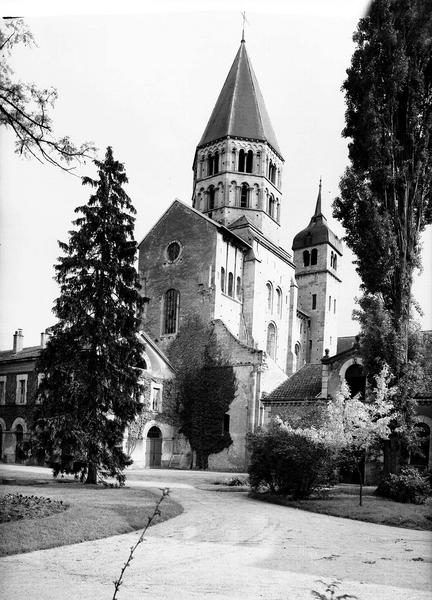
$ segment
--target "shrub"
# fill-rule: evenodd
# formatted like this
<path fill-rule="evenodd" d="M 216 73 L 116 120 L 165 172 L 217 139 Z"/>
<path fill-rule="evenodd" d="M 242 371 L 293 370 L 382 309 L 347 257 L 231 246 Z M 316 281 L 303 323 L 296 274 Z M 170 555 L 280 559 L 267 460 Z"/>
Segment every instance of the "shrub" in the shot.
<path fill-rule="evenodd" d="M 380 483 L 376 490 L 375 494 L 381 496 L 389 498 L 398 502 L 406 503 L 423 504 L 432 493 L 432 489 L 427 477 L 421 474 L 416 468 L 409 466 L 401 467 L 401 472 L 398 474 L 390 474 Z"/>
<path fill-rule="evenodd" d="M 332 483 L 334 467 L 332 453 L 326 445 L 301 434 L 274 425 L 267 431 L 260 431 L 249 436 L 249 443 L 251 454 L 250 462 L 248 470 L 251 488 L 255 490 L 266 488 L 274 493 L 284 495 L 291 495 L 295 498 L 307 498 L 313 491 Z"/>

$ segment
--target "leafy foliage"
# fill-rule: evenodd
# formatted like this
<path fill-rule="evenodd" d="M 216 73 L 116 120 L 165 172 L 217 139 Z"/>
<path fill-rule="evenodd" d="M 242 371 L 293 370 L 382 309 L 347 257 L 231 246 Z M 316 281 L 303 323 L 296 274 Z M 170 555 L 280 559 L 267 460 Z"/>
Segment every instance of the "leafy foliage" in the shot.
<path fill-rule="evenodd" d="M 284 495 L 290 494 L 295 498 L 305 498 L 321 487 L 329 485 L 333 482 L 333 473 L 335 465 L 331 448 L 323 442 L 287 427 L 280 420 L 276 420 L 267 431 L 262 430 L 249 435 L 249 446 L 251 454 L 248 470 L 251 489 L 267 488 L 273 493 Z"/>
<path fill-rule="evenodd" d="M 390 366 L 396 380 L 398 392 L 394 399 L 400 418 L 392 424 L 393 435 L 386 447 L 386 470 L 397 469 L 399 449 L 405 443 L 398 432 L 405 430 L 411 437 L 413 409 L 411 398 L 418 392 L 422 378 L 418 357 L 413 351 L 411 322 L 413 305 L 412 282 L 414 269 L 420 266 L 420 234 L 432 220 L 432 98 L 432 4 L 427 0 L 372 0 L 367 16 L 360 20 L 354 39 L 356 46 L 343 88 L 346 96 L 346 126 L 342 134 L 350 139 L 349 150 L 350 164 L 340 182 L 340 197 L 334 201 L 334 216 L 341 221 L 346 231 L 346 242 L 357 256 L 356 269 L 362 281 L 363 295 L 357 315 L 361 325 L 361 352 L 370 378 L 377 374 L 385 362 Z"/>
<path fill-rule="evenodd" d="M 344 136 L 350 138 L 349 153 L 351 164 L 341 182 L 341 196 L 334 203 L 334 215 L 342 221 L 347 232 L 346 241 L 357 256 L 357 270 L 367 293 L 382 295 L 385 309 L 391 312 L 397 331 L 401 326 L 399 320 L 406 321 L 409 317 L 409 310 L 413 269 L 419 265 L 419 234 L 432 219 L 432 42 L 430 34 L 432 27 L 432 7 L 427 0 L 374 0 L 366 17 L 360 20 L 354 39 L 357 46 L 344 85 L 347 106 Z"/>
<path fill-rule="evenodd" d="M 279 421 L 280 426 L 287 431 L 304 437 L 314 442 L 322 444 L 341 465 L 356 469 L 360 478 L 360 504 L 362 504 L 362 491 L 363 479 L 361 466 L 367 453 L 370 456 L 379 451 L 382 440 L 388 439 L 390 432 L 389 423 L 394 416 L 392 398 L 396 392 L 396 388 L 390 386 L 391 374 L 387 366 L 384 366 L 381 372 L 376 378 L 376 388 L 367 395 L 366 401 L 362 401 L 359 396 L 351 397 L 348 386 L 344 380 L 334 400 L 328 402 L 324 416 L 320 424 L 302 428 L 298 427 L 294 428 L 287 422 Z"/>
<path fill-rule="evenodd" d="M 208 457 L 230 446 L 232 442 L 229 432 L 223 430 L 224 418 L 236 394 L 237 386 L 234 370 L 223 357 L 214 332 L 211 326 L 204 326 L 199 318 L 191 317 L 183 326 L 169 350 L 169 356 L 177 372 L 176 385 L 178 394 L 180 430 L 187 438 L 192 449 L 196 454 L 196 466 L 200 469 L 206 469 L 208 465 Z"/>
<path fill-rule="evenodd" d="M 403 466 L 399 474 L 389 474 L 379 485 L 376 490 L 376 495 L 387 497 L 398 502 L 419 504 L 423 504 L 432 494 L 432 489 L 427 477 L 421 474 L 416 468 L 409 466 Z"/>
<path fill-rule="evenodd" d="M 18 44 L 29 46 L 35 45 L 33 35 L 21 18 L 3 18 L 0 22 L 0 124 L 12 130 L 16 138 L 16 152 L 21 155 L 32 156 L 41 162 L 46 162 L 68 171 L 73 168 L 72 163 L 81 161 L 91 157 L 94 151 L 93 143 L 85 143 L 78 147 L 72 143 L 69 137 L 56 138 L 53 133 L 52 121 L 49 115 L 49 110 L 53 107 L 57 97 L 57 92 L 54 88 L 40 89 L 35 84 L 22 82 L 16 79 L 8 61 L 14 48 Z"/>
<path fill-rule="evenodd" d="M 131 422 L 141 410 L 140 397 L 142 390 L 140 375 L 143 367 L 142 344 L 137 334 L 143 301 L 139 294 L 138 276 L 134 265 L 136 246 L 133 236 L 135 211 L 129 198 L 122 187 L 127 181 L 123 165 L 114 160 L 111 148 L 107 148 L 105 162 L 94 161 L 99 170 L 99 180 L 84 178 L 83 183 L 97 189 L 86 205 L 75 210 L 82 215 L 73 222 L 77 229 L 71 231 L 69 243 L 59 243 L 64 253 L 56 266 L 56 279 L 60 286 L 60 295 L 55 304 L 55 312 L 59 320 L 51 331 L 51 338 L 40 356 L 37 368 L 44 376 L 38 390 L 42 402 L 35 415 L 35 430 L 38 444 L 48 454 L 55 473 L 62 472 L 81 473 L 88 483 L 95 483 L 97 468 L 104 475 L 115 476 L 121 484 L 124 480 L 123 469 L 131 462 L 122 449 L 123 434 L 127 424 Z"/>

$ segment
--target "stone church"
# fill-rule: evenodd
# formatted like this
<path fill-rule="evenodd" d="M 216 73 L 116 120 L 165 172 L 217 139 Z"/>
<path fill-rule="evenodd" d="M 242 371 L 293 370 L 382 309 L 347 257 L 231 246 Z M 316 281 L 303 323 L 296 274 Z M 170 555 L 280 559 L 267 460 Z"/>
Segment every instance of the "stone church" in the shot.
<path fill-rule="evenodd" d="M 330 229 L 321 209 L 321 182 L 315 206 L 311 199 L 311 221 L 294 239 L 291 253 L 281 235 L 280 219 L 284 204 L 282 189 L 283 157 L 243 40 L 238 51 L 197 148 L 194 157 L 192 207 L 175 200 L 139 245 L 139 271 L 146 303 L 142 326 L 147 335 L 163 354 L 190 316 L 198 315 L 204 323 L 213 323 L 217 337 L 236 373 L 239 390 L 225 421 L 233 440 L 232 446 L 217 455 L 211 456 L 209 466 L 215 469 L 244 469 L 246 458 L 245 435 L 266 421 L 265 398 L 290 376 L 308 366 L 314 365 L 320 369 L 324 354 L 335 355 L 337 348 L 337 316 L 340 281 L 338 268 L 342 255 L 342 243 Z M 156 410 L 144 429 L 144 439 L 150 435 L 141 455 L 134 453 L 134 460 L 149 465 L 181 463 L 184 450 L 173 427 L 163 421 L 163 399 L 159 415 Z"/>
<path fill-rule="evenodd" d="M 280 219 L 284 204 L 281 181 L 284 160 L 243 40 L 194 155 L 192 206 L 175 200 L 139 245 L 139 270 L 145 303 L 141 336 L 144 347 L 146 389 L 143 400 L 146 405 L 136 438 L 128 450 L 138 466 L 167 466 L 188 467 L 191 462 L 190 448 L 166 413 L 175 372 L 167 357 L 169 346 L 191 317 L 198 317 L 205 323 L 211 324 L 226 357 L 235 370 L 238 386 L 237 394 L 221 425 L 221 430 L 230 432 L 233 443 L 228 449 L 210 457 L 209 468 L 244 471 L 247 466 L 246 435 L 258 426 L 265 425 L 273 415 L 306 415 L 334 394 L 345 377 L 353 393 L 365 391 L 365 379 L 355 338 L 337 336 L 342 243 L 329 227 L 321 207 L 321 183 L 316 200 L 310 202 L 311 221 L 294 238 L 290 251 L 286 240 L 280 238 Z M 35 363 L 46 342 L 47 332 L 42 333 L 40 347 L 24 347 L 22 330 L 16 330 L 12 349 L 0 352 L 0 461 L 29 463 L 31 413 L 38 402 Z M 417 420 L 424 443 L 422 454 L 411 458 L 412 463 L 424 468 L 432 466 L 432 332 L 423 332 L 425 353 L 425 388 L 417 397 Z"/>

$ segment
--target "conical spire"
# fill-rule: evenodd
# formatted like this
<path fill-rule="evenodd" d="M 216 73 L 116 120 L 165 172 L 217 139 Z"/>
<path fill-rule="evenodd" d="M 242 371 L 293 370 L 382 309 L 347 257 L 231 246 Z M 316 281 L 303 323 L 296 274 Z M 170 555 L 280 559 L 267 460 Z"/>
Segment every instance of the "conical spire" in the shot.
<path fill-rule="evenodd" d="M 265 106 L 258 82 L 254 73 L 247 53 L 243 35 L 241 44 L 220 94 L 198 147 L 228 136 L 255 140 L 266 141 L 281 156 L 279 146 Z"/>
<path fill-rule="evenodd" d="M 323 216 L 322 212 L 321 203 L 321 197 L 322 183 L 322 179 L 320 176 L 319 188 L 316 205 L 314 216 L 314 218 L 321 216 Z"/>

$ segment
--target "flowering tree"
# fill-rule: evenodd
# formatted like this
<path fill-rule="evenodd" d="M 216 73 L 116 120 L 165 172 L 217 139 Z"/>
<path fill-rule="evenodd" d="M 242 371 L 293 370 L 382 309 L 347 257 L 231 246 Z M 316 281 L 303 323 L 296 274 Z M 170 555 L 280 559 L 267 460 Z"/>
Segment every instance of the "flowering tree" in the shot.
<path fill-rule="evenodd" d="M 387 439 L 391 432 L 389 425 L 391 420 L 395 417 L 393 404 L 390 400 L 397 391 L 395 387 L 390 387 L 391 372 L 386 364 L 375 378 L 376 386 L 372 392 L 367 395 L 366 401 L 362 401 L 358 394 L 352 399 L 345 379 L 334 399 L 328 402 L 321 427 L 293 428 L 287 423 L 280 423 L 284 428 L 322 443 L 331 448 L 341 463 L 356 469 L 359 475 L 360 486 L 359 491 L 359 502 L 362 506 L 362 492 L 364 480 L 361 466 L 366 455 L 371 455 L 379 449 L 381 441 Z"/>

